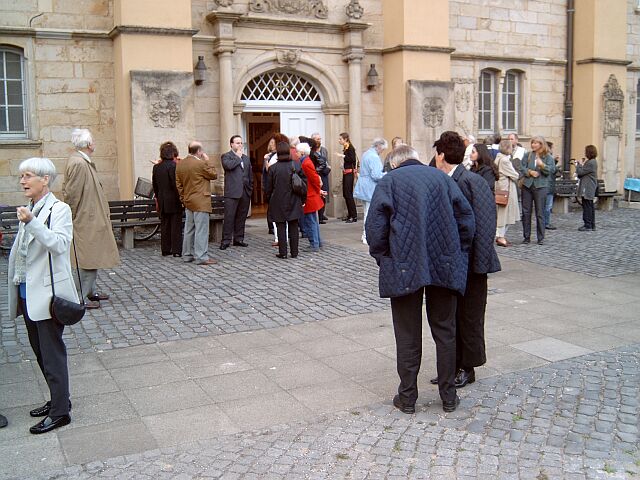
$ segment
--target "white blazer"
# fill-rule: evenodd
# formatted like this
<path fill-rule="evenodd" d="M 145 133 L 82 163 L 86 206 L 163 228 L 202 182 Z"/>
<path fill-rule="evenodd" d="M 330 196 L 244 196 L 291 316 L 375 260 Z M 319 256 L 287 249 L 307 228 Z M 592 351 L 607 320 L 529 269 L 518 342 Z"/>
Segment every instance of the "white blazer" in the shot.
<path fill-rule="evenodd" d="M 29 316 L 32 321 L 46 320 L 52 318 L 49 309 L 52 296 L 50 271 L 48 255 L 51 252 L 56 295 L 79 303 L 79 299 L 72 274 L 70 259 L 70 249 L 72 244 L 73 230 L 71 209 L 67 204 L 57 200 L 51 192 L 39 213 L 28 224 L 20 223 L 19 229 L 31 234 L 32 238 L 28 245 L 26 261 L 26 303 Z M 19 287 L 13 283 L 18 245 L 15 241 L 9 256 L 8 277 L 9 319 L 14 320 L 18 315 L 18 303 Z M 46 221 L 51 214 L 50 229 L 46 225 Z"/>

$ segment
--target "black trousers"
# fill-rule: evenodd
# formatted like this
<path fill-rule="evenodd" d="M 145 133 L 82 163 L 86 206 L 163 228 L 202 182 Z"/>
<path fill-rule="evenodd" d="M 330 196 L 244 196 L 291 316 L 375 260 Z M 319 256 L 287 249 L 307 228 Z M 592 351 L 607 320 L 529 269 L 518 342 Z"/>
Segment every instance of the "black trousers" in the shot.
<path fill-rule="evenodd" d="M 487 274 L 479 274 L 468 271 L 465 295 L 457 297 L 456 321 L 456 369 L 477 367 L 486 363 L 486 352 L 484 334 L 485 313 L 487 300 Z"/>
<path fill-rule="evenodd" d="M 345 201 L 348 213 L 348 218 L 357 219 L 357 212 L 355 202 L 353 197 L 354 181 L 354 173 L 349 173 L 347 174 L 343 174 L 343 183 L 342 187 L 343 191 L 343 197 Z"/>
<path fill-rule="evenodd" d="M 532 202 L 535 206 L 537 240 L 540 241 L 544 240 L 545 232 L 544 210 L 546 202 L 548 187 L 537 188 L 533 187 L 522 187 L 522 211 L 523 235 L 525 239 L 530 239 L 531 233 Z"/>
<path fill-rule="evenodd" d="M 585 227 L 595 229 L 595 209 L 593 200 L 588 200 L 582 197 L 583 221 Z"/>
<path fill-rule="evenodd" d="M 182 236 L 183 232 L 182 225 L 183 212 L 179 212 L 170 214 L 164 213 L 161 216 L 161 222 L 160 226 L 161 230 L 161 251 L 163 255 L 176 254 L 182 254 Z"/>
<path fill-rule="evenodd" d="M 225 197 L 224 202 L 224 216 L 223 225 L 222 244 L 230 244 L 232 241 L 237 242 L 244 242 L 245 224 L 249 209 L 250 203 L 250 196 L 245 193 L 241 197 L 236 199 Z"/>
<path fill-rule="evenodd" d="M 417 377 L 420 369 L 422 350 L 422 312 L 423 298 L 425 298 L 427 317 L 436 347 L 436 360 L 439 392 L 442 401 L 454 401 L 456 393 L 455 385 L 456 363 L 456 293 L 452 290 L 440 287 L 426 286 L 409 295 L 391 298 L 391 305 L 397 352 L 397 369 L 400 379 L 398 393 L 403 403 L 413 405 L 418 397 Z"/>
<path fill-rule="evenodd" d="M 299 224 L 298 220 L 293 220 L 286 222 L 276 222 L 276 225 L 278 237 L 278 243 L 279 253 L 282 257 L 287 255 L 287 225 L 288 227 L 288 232 L 289 246 L 291 254 L 291 257 L 297 257 L 299 252 Z"/>
<path fill-rule="evenodd" d="M 25 299 L 19 298 L 20 306 L 24 319 L 30 344 L 50 391 L 51 407 L 49 416 L 54 418 L 69 414 L 69 380 L 66 347 L 63 340 L 64 326 L 52 319 L 37 321 L 32 321 L 29 317 Z"/>

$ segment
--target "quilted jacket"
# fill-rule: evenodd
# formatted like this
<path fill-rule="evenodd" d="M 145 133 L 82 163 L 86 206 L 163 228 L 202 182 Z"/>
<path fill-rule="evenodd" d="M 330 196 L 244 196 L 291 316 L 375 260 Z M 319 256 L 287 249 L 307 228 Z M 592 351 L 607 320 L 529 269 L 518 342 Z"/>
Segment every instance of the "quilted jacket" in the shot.
<path fill-rule="evenodd" d="M 492 273 L 502 270 L 494 245 L 496 230 L 496 211 L 495 196 L 487 184 L 486 180 L 478 174 L 468 171 L 462 166 L 458 166 L 453 173 L 452 177 L 471 206 L 474 216 L 476 227 L 469 260 L 469 267 L 474 273 L 481 274 Z"/>
<path fill-rule="evenodd" d="M 376 259 L 379 267 L 379 292 L 381 297 L 396 297 L 408 295 L 422 287 L 431 285 L 447 288 L 464 294 L 467 274 L 468 258 L 475 230 L 475 223 L 472 209 L 459 188 L 449 176 L 434 168 L 430 168 L 415 160 L 408 160 L 382 178 L 375 189 L 365 225 L 370 254 Z"/>

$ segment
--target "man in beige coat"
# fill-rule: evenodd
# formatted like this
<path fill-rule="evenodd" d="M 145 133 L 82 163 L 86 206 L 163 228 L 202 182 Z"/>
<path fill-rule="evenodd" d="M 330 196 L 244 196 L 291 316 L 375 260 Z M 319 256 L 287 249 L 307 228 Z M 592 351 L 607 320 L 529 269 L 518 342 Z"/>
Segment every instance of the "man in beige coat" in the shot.
<path fill-rule="evenodd" d="M 63 191 L 64 202 L 70 206 L 72 213 L 75 242 L 82 286 L 82 294 L 89 299 L 88 308 L 99 308 L 101 300 L 108 300 L 109 296 L 95 290 L 98 269 L 111 268 L 119 264 L 120 259 L 109 216 L 109 205 L 99 180 L 96 167 L 90 157 L 95 148 L 91 133 L 86 129 L 75 129 L 72 133 L 72 143 L 76 150 L 70 157 L 66 164 Z"/>
<path fill-rule="evenodd" d="M 182 202 L 185 208 L 185 220 L 182 255 L 185 262 L 195 261 L 198 265 L 211 265 L 218 262 L 213 259 L 209 258 L 208 249 L 209 223 L 209 216 L 212 210 L 211 199 L 211 186 L 210 181 L 217 179 L 217 173 L 213 164 L 203 150 L 201 143 L 193 141 L 189 144 L 188 149 L 189 154 L 179 162 L 176 168 L 176 186 Z"/>

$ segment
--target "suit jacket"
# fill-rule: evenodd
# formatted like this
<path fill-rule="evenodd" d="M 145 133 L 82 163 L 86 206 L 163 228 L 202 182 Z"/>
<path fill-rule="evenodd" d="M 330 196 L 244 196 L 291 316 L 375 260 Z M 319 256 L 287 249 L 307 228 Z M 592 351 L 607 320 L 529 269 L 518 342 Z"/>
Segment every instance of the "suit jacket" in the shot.
<path fill-rule="evenodd" d="M 211 160 L 206 161 L 192 155 L 186 155 L 176 167 L 176 187 L 183 205 L 192 212 L 204 212 L 211 213 L 212 209 L 211 200 L 211 186 L 210 181 L 217 178 L 217 174 L 214 166 Z"/>
<path fill-rule="evenodd" d="M 56 295 L 65 299 L 79 302 L 78 296 L 72 274 L 70 258 L 70 252 L 73 236 L 72 213 L 70 207 L 65 203 L 59 201 L 51 192 L 42 209 L 28 224 L 20 223 L 19 230 L 18 239 L 22 231 L 29 232 L 33 237 L 27 246 L 26 267 L 26 300 L 29 317 L 34 321 L 46 320 L 52 318 L 49 309 L 52 296 L 50 271 L 48 257 L 51 252 Z M 13 283 L 18 245 L 15 241 L 9 256 L 8 275 L 9 321 L 13 320 L 23 312 L 18 312 L 18 286 Z M 50 229 L 46 225 L 46 220 L 51 214 Z"/>
<path fill-rule="evenodd" d="M 222 155 L 221 160 L 225 174 L 224 179 L 224 196 L 228 198 L 232 198 L 236 199 L 240 198 L 244 195 L 251 197 L 253 186 L 253 175 L 251 163 L 249 157 L 243 154 L 242 157 L 238 157 L 232 150 Z"/>
<path fill-rule="evenodd" d="M 529 188 L 540 188 L 549 187 L 549 180 L 550 176 L 554 175 L 556 169 L 554 160 L 551 154 L 547 154 L 542 160 L 544 164 L 542 168 L 535 165 L 536 156 L 534 152 L 530 151 L 524 157 L 521 163 L 520 170 L 523 177 L 523 186 Z M 533 177 L 529 175 L 529 170 L 534 170 L 541 174 L 537 177 Z"/>
<path fill-rule="evenodd" d="M 482 274 L 497 272 L 502 269 L 496 252 L 494 243 L 496 230 L 496 207 L 494 195 L 483 178 L 475 173 L 466 170 L 462 164 L 455 168 L 452 177 L 471 206 L 474 214 L 476 228 L 472 244 L 469 262 L 469 269 L 475 273 Z"/>
<path fill-rule="evenodd" d="M 110 268 L 119 264 L 120 258 L 116 242 L 113 233 L 108 202 L 99 180 L 95 164 L 86 160 L 79 152 L 74 152 L 67 161 L 65 172 L 65 179 L 62 189 L 64 201 L 71 208 L 75 241 L 79 266 L 84 269 L 95 269 Z"/>
<path fill-rule="evenodd" d="M 153 166 L 152 181 L 153 189 L 157 200 L 159 215 L 179 213 L 183 210 L 176 184 L 176 165 L 174 161 L 164 160 Z"/>
<path fill-rule="evenodd" d="M 365 226 L 370 253 L 376 260 L 379 266 L 379 289 L 381 297 L 397 297 L 409 295 L 424 286 L 437 286 L 450 289 L 463 294 L 466 286 L 468 259 L 475 230 L 474 216 L 471 207 L 454 180 L 437 169 L 428 167 L 415 160 L 407 160 L 380 180 L 373 194 Z"/>

